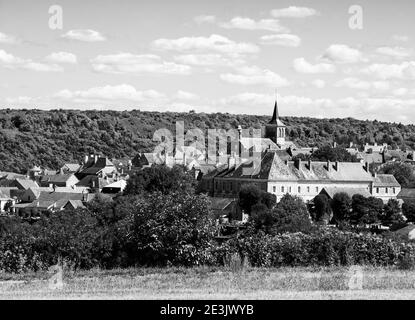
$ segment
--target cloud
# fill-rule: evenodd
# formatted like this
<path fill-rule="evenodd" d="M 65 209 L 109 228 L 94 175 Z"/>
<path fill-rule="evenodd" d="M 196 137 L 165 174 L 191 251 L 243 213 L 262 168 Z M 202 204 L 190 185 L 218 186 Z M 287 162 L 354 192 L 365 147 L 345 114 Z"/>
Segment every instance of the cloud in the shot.
<path fill-rule="evenodd" d="M 241 58 L 228 58 L 221 54 L 215 53 L 210 54 L 191 54 L 175 56 L 174 59 L 179 62 L 187 65 L 204 66 L 208 67 L 209 66 L 236 66 L 245 64 L 245 60 Z"/>
<path fill-rule="evenodd" d="M 289 6 L 291 7 L 281 9 L 277 9 L 271 10 L 271 14 L 273 17 L 280 18 L 303 18 L 313 16 L 318 14 L 318 13 L 315 9 L 311 8 L 303 7 Z"/>
<path fill-rule="evenodd" d="M 62 63 L 75 64 L 77 63 L 77 59 L 76 55 L 71 53 L 65 52 L 56 52 L 52 53 L 45 58 L 47 61 L 55 63 Z"/>
<path fill-rule="evenodd" d="M 412 50 L 406 48 L 400 47 L 380 47 L 375 50 L 377 52 L 376 53 L 384 55 L 393 57 L 399 59 L 407 58 L 408 57 L 412 54 Z"/>
<path fill-rule="evenodd" d="M 392 38 L 393 40 L 403 42 L 408 42 L 409 40 L 409 36 L 405 35 L 393 35 Z"/>
<path fill-rule="evenodd" d="M 398 96 L 402 96 L 407 94 L 409 90 L 406 88 L 397 88 L 399 89 L 395 89 L 393 92 L 394 95 Z"/>
<path fill-rule="evenodd" d="M 159 56 L 147 54 L 148 55 L 136 55 L 129 53 L 117 53 L 119 54 L 107 55 L 100 55 L 91 60 L 92 66 L 93 69 L 98 72 L 111 73 L 133 73 L 140 74 L 147 73 L 170 74 L 187 75 L 191 73 L 191 67 L 184 65 L 163 61 Z"/>
<path fill-rule="evenodd" d="M 353 89 L 364 90 L 374 89 L 377 90 L 387 90 L 391 87 L 390 86 L 389 82 L 385 81 L 373 81 L 373 82 L 361 80 L 361 79 L 350 77 L 352 78 L 346 78 L 337 82 L 336 82 L 334 86 L 339 87 L 345 87 Z"/>
<path fill-rule="evenodd" d="M 322 56 L 321 59 L 336 63 L 354 63 L 366 61 L 363 58 L 362 54 L 359 50 L 355 49 L 343 44 L 332 44 L 327 48 L 325 52 Z"/>
<path fill-rule="evenodd" d="M 186 91 L 178 90 L 174 97 L 177 99 L 184 100 L 194 100 L 199 99 L 199 96 L 193 93 L 191 93 Z"/>
<path fill-rule="evenodd" d="M 361 70 L 361 73 L 368 75 L 374 76 L 383 80 L 392 79 L 411 80 L 415 79 L 415 61 L 406 61 L 399 64 L 372 64 L 365 68 Z"/>
<path fill-rule="evenodd" d="M 267 69 L 262 69 L 256 66 L 249 67 L 245 66 L 237 69 L 239 73 L 231 73 L 221 74 L 220 77 L 223 81 L 235 84 L 246 85 L 265 85 L 273 87 L 280 87 L 287 86 L 291 83 L 288 80 L 273 72 Z"/>
<path fill-rule="evenodd" d="M 290 34 L 276 34 L 272 35 L 267 35 L 261 36 L 260 41 L 261 44 L 268 45 L 278 45 L 288 47 L 296 47 L 300 46 L 301 42 L 301 38 L 296 35 Z"/>
<path fill-rule="evenodd" d="M 326 86 L 326 82 L 324 80 L 318 79 L 316 79 L 312 81 L 312 85 L 316 87 L 317 88 L 321 89 L 325 87 Z"/>
<path fill-rule="evenodd" d="M 309 74 L 328 73 L 333 73 L 336 71 L 336 67 L 334 65 L 325 63 L 312 64 L 308 62 L 303 58 L 295 58 L 293 62 L 293 66 L 296 72 L 301 73 Z"/>
<path fill-rule="evenodd" d="M 125 84 L 112 86 L 108 85 L 100 87 L 95 87 L 85 90 L 72 91 L 67 89 L 57 92 L 53 97 L 58 99 L 69 100 L 78 103 L 86 103 L 90 102 L 95 103 L 99 103 L 109 101 L 124 101 L 141 102 L 147 100 L 160 99 L 164 98 L 164 95 L 154 90 L 139 91 L 131 85 Z"/>
<path fill-rule="evenodd" d="M 165 50 L 182 51 L 180 52 L 193 51 L 209 51 L 213 51 L 230 54 L 257 53 L 261 50 L 255 44 L 240 42 L 240 44 L 220 35 L 213 34 L 208 37 L 184 37 L 176 39 L 159 39 L 152 42 L 153 46 L 158 49 Z"/>
<path fill-rule="evenodd" d="M 12 55 L 3 50 L 0 50 L 0 66 L 10 69 L 23 69 L 35 71 L 46 72 L 59 72 L 64 71 L 62 67 L 56 64 L 47 64 L 43 63 L 35 62 L 30 59 L 25 59 L 18 57 Z"/>
<path fill-rule="evenodd" d="M 5 33 L 0 32 L 0 43 L 3 44 L 16 44 L 20 43 L 20 40 L 19 40 L 15 37 L 11 35 L 3 34 Z"/>
<path fill-rule="evenodd" d="M 285 27 L 280 25 L 279 20 L 271 19 L 262 19 L 258 21 L 245 17 L 233 17 L 229 22 L 221 23 L 220 26 L 227 29 L 231 29 L 254 30 L 264 30 L 278 32 L 289 32 L 289 29 Z"/>
<path fill-rule="evenodd" d="M 194 21 L 199 24 L 206 23 L 215 23 L 216 21 L 216 17 L 212 15 L 199 15 L 194 18 Z"/>
<path fill-rule="evenodd" d="M 89 29 L 80 29 L 76 30 L 70 30 L 66 33 L 61 36 L 63 38 L 72 40 L 76 40 L 86 42 L 96 42 L 105 41 L 106 39 L 103 35 L 96 31 Z"/>

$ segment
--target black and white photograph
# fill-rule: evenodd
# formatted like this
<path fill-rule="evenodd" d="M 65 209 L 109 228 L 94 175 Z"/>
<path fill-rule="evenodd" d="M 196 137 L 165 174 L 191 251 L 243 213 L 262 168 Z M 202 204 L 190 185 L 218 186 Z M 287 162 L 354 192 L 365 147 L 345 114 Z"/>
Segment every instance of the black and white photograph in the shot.
<path fill-rule="evenodd" d="M 415 292 L 415 1 L 362 0 L 344 1 L 316 0 L 135 0 L 0 0 L 0 300 L 146 300 L 159 303 L 152 317 L 254 317 L 260 308 L 250 301 L 277 300 L 414 300 Z M 185 304 L 197 300 L 199 305 Z"/>

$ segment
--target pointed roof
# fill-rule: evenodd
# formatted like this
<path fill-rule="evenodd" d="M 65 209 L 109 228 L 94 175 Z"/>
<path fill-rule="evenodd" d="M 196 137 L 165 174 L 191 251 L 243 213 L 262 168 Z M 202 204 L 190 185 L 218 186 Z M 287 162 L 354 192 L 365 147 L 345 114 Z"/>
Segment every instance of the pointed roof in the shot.
<path fill-rule="evenodd" d="M 280 121 L 279 116 L 277 100 L 275 102 L 274 109 L 271 121 L 270 120 L 269 124 L 272 124 L 280 126 L 285 126 L 285 124 Z"/>

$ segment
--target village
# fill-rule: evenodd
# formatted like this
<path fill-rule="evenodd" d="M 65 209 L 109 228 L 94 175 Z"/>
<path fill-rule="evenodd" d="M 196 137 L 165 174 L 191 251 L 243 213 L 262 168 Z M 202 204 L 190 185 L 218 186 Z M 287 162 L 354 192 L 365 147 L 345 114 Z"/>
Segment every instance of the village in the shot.
<path fill-rule="evenodd" d="M 323 194 L 331 200 L 336 193 L 345 193 L 351 197 L 356 194 L 366 197 L 380 198 L 385 204 L 391 199 L 397 200 L 401 206 L 406 201 L 415 200 L 415 189 L 402 187 L 392 174 L 376 173 L 383 165 L 395 162 L 414 164 L 414 151 L 391 150 L 386 144 L 379 144 L 356 146 L 352 144 L 345 150 L 356 158 L 356 162 L 324 161 L 314 161 L 309 157 L 318 149 L 314 147 L 298 147 L 286 138 L 286 127 L 279 117 L 278 106 L 275 101 L 273 114 L 268 124 L 262 129 L 262 138 L 243 136 L 241 127 L 236 128 L 239 133 L 237 149 L 227 148 L 226 154 L 217 152 L 212 163 L 211 156 L 202 148 L 198 148 L 196 143 L 178 146 L 169 152 L 139 153 L 133 158 L 109 159 L 106 155 L 87 154 L 81 163 L 66 163 L 60 168 L 44 168 L 35 165 L 24 174 L 8 172 L 0 172 L 0 209 L 3 216 L 15 215 L 25 219 L 37 219 L 43 214 L 69 209 L 85 208 L 87 203 L 97 198 L 110 200 L 123 193 L 129 178 L 137 172 L 153 165 L 180 166 L 191 173 L 197 181 L 199 192 L 206 193 L 211 201 L 211 209 L 224 221 L 246 222 L 250 216 L 238 206 L 238 196 L 242 185 L 255 184 L 262 190 L 275 195 L 277 203 L 286 194 L 300 197 L 306 203 L 312 203 L 316 196 Z"/>

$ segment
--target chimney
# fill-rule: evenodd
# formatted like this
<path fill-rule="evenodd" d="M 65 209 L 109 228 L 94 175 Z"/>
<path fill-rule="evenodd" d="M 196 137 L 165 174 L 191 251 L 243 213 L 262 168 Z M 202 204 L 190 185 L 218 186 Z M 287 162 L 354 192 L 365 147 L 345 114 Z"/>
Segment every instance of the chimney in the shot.
<path fill-rule="evenodd" d="M 364 169 L 367 173 L 369 170 L 369 163 L 367 162 L 366 161 L 364 165 Z"/>
<path fill-rule="evenodd" d="M 339 161 L 335 161 L 335 163 L 334 167 L 337 172 L 339 168 Z"/>
<path fill-rule="evenodd" d="M 377 178 L 377 173 L 375 171 L 374 176 L 374 178 Z"/>
<path fill-rule="evenodd" d="M 56 185 L 54 183 L 53 188 L 54 193 L 56 190 Z"/>
<path fill-rule="evenodd" d="M 337 146 L 337 142 L 334 142 L 333 145 L 334 148 L 338 147 Z"/>
<path fill-rule="evenodd" d="M 98 155 L 95 155 L 94 158 L 94 164 L 96 164 L 98 160 Z"/>
<path fill-rule="evenodd" d="M 350 142 L 350 143 L 349 147 L 352 148 L 353 146 L 353 142 Z"/>
<path fill-rule="evenodd" d="M 285 160 L 285 165 L 289 166 L 288 165 L 288 160 Z"/>
<path fill-rule="evenodd" d="M 295 163 L 295 167 L 298 169 L 302 168 L 301 167 L 301 159 L 296 159 Z"/>
<path fill-rule="evenodd" d="M 86 164 L 88 162 L 89 158 L 88 154 L 87 156 L 86 154 L 84 157 L 84 164 Z"/>
<path fill-rule="evenodd" d="M 308 161 L 308 168 L 311 172 L 312 167 L 312 165 L 311 167 L 312 162 L 310 158 Z"/>
<path fill-rule="evenodd" d="M 330 173 L 331 169 L 331 164 L 330 160 L 327 160 L 327 171 L 329 171 Z"/>

